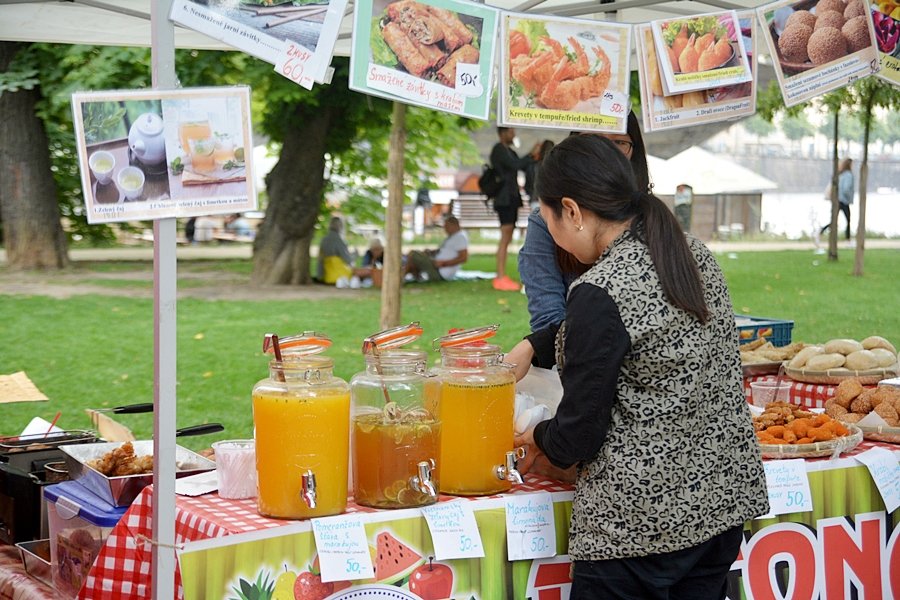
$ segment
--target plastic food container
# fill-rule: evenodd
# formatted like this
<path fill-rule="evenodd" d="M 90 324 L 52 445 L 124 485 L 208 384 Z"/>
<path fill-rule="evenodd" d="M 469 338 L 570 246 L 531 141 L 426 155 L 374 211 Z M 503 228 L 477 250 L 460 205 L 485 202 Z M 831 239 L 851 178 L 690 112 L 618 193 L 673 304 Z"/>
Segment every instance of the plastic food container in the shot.
<path fill-rule="evenodd" d="M 52 587 L 50 542 L 47 538 L 28 542 L 20 542 L 16 544 L 19 549 L 24 568 L 29 575 L 47 585 Z"/>
<path fill-rule="evenodd" d="M 777 347 L 785 346 L 791 343 L 794 321 L 771 319 L 769 318 L 735 314 L 735 320 L 739 335 L 740 344 L 748 343 L 758 338 L 765 338 Z"/>
<path fill-rule="evenodd" d="M 54 485 L 46 486 L 43 491 L 48 513 L 52 584 L 60 598 L 76 598 L 94 561 L 112 529 L 126 511 L 127 507 L 115 507 L 96 496 L 75 481 L 67 481 Z"/>

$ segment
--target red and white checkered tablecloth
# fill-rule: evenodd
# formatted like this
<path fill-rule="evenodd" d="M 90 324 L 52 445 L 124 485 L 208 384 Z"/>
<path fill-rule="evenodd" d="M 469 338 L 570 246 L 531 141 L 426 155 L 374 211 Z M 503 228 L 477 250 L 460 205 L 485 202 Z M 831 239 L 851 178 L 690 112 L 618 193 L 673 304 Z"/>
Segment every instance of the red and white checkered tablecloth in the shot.
<path fill-rule="evenodd" d="M 823 408 L 826 401 L 834 396 L 834 391 L 837 386 L 828 384 L 816 384 L 800 382 L 785 377 L 784 381 L 791 383 L 791 388 L 789 400 L 791 403 L 802 405 L 808 408 Z M 743 381 L 744 389 L 748 402 L 751 400 L 751 392 L 750 383 L 760 381 L 776 381 L 777 375 L 763 375 L 761 376 L 746 377 Z M 867 387 L 876 387 L 874 386 L 864 386 Z"/>
<path fill-rule="evenodd" d="M 142 600 L 151 596 L 151 563 L 152 547 L 149 540 L 152 533 L 152 487 L 147 487 L 139 494 L 121 520 L 111 531 L 79 595 L 79 599 Z M 196 497 L 176 496 L 176 544 L 199 540 L 284 526 L 294 522 L 267 518 L 258 514 L 256 500 L 232 500 L 220 498 L 216 492 Z M 555 492 L 573 491 L 573 486 L 528 475 L 524 484 L 514 487 L 513 495 L 542 491 Z M 359 506 L 351 502 L 347 508 L 346 513 L 379 512 L 375 509 Z M 183 598 L 180 571 L 176 570 L 176 598 Z M 457 497 L 441 495 L 438 501 L 450 501 Z M 476 501 L 485 499 L 480 497 L 469 500 Z"/>

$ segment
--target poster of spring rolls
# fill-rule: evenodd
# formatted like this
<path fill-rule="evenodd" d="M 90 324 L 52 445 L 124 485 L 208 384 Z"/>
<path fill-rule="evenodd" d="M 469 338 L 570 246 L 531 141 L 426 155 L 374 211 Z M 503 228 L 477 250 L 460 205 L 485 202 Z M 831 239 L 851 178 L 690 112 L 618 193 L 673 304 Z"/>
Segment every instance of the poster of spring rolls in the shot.
<path fill-rule="evenodd" d="M 179 24 L 197 31 L 274 65 L 283 62 L 286 49 L 292 46 L 301 51 L 295 52 L 303 62 L 303 76 L 295 78 L 303 87 L 312 88 L 313 82 L 326 83 L 328 71 L 341 23 L 348 0 L 173 0 L 170 19 Z"/>
<path fill-rule="evenodd" d="M 496 38 L 499 10 L 484 5 L 456 0 L 375 0 L 371 2 L 356 2 L 354 9 L 350 88 L 359 92 L 487 121 L 493 81 L 494 44 Z"/>
<path fill-rule="evenodd" d="M 663 89 L 662 79 L 650 24 L 637 25 L 635 29 L 643 123 L 645 131 L 657 131 L 737 118 L 752 115 L 756 108 L 757 63 L 756 34 L 755 29 L 756 19 L 753 11 L 738 12 L 739 38 L 751 65 L 752 78 L 749 82 L 666 96 Z"/>
<path fill-rule="evenodd" d="M 76 140 L 88 223 L 97 223 L 234 213 L 257 209 L 257 203 L 252 166 L 252 137 L 249 87 L 233 87 L 75 93 L 72 100 Z"/>
<path fill-rule="evenodd" d="M 804 0 L 799 1 L 783 0 L 756 9 L 763 35 L 766 40 L 786 106 L 792 106 L 851 83 L 878 71 L 880 58 L 876 44 L 873 25 L 864 0 Z"/>
<path fill-rule="evenodd" d="M 880 59 L 880 70 L 877 75 L 895 86 L 900 86 L 900 3 L 890 0 L 871 5 L 871 13 Z"/>
<path fill-rule="evenodd" d="M 630 25 L 607 22 L 505 13 L 501 17 L 501 64 L 498 123 L 510 126 L 543 127 L 624 133 L 628 111 L 629 85 Z"/>

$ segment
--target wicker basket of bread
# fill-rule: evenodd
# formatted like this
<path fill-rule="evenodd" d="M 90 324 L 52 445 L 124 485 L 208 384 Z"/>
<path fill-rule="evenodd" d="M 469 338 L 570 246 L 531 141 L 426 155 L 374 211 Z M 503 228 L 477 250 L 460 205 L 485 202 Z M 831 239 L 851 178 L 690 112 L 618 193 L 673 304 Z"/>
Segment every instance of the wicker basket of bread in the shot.
<path fill-rule="evenodd" d="M 821 384 L 838 384 L 846 379 L 855 378 L 862 384 L 874 384 L 884 379 L 897 376 L 899 369 L 896 349 L 889 341 L 879 336 L 871 336 L 861 341 L 850 339 L 833 339 L 822 345 L 809 345 L 800 350 L 786 365 L 785 372 L 790 378 L 801 382 Z"/>

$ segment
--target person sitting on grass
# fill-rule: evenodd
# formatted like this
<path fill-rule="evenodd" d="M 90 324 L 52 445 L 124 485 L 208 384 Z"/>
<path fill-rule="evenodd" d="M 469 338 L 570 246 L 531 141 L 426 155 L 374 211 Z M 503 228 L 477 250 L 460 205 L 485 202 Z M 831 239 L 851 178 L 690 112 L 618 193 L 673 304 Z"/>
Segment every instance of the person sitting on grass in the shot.
<path fill-rule="evenodd" d="M 457 218 L 453 216 L 447 216 L 444 221 L 444 227 L 447 237 L 437 250 L 420 251 L 416 250 L 410 252 L 406 259 L 405 273 L 411 276 L 413 280 L 420 281 L 452 280 L 461 267 L 468 259 L 468 239 L 461 227 Z"/>
<path fill-rule="evenodd" d="M 357 269 L 352 266 L 354 259 L 342 235 L 343 229 L 343 220 L 335 215 L 329 222 L 329 231 L 322 239 L 320 243 L 317 276 L 318 281 L 339 287 L 360 287 L 360 278 L 370 275 L 370 269 Z"/>

